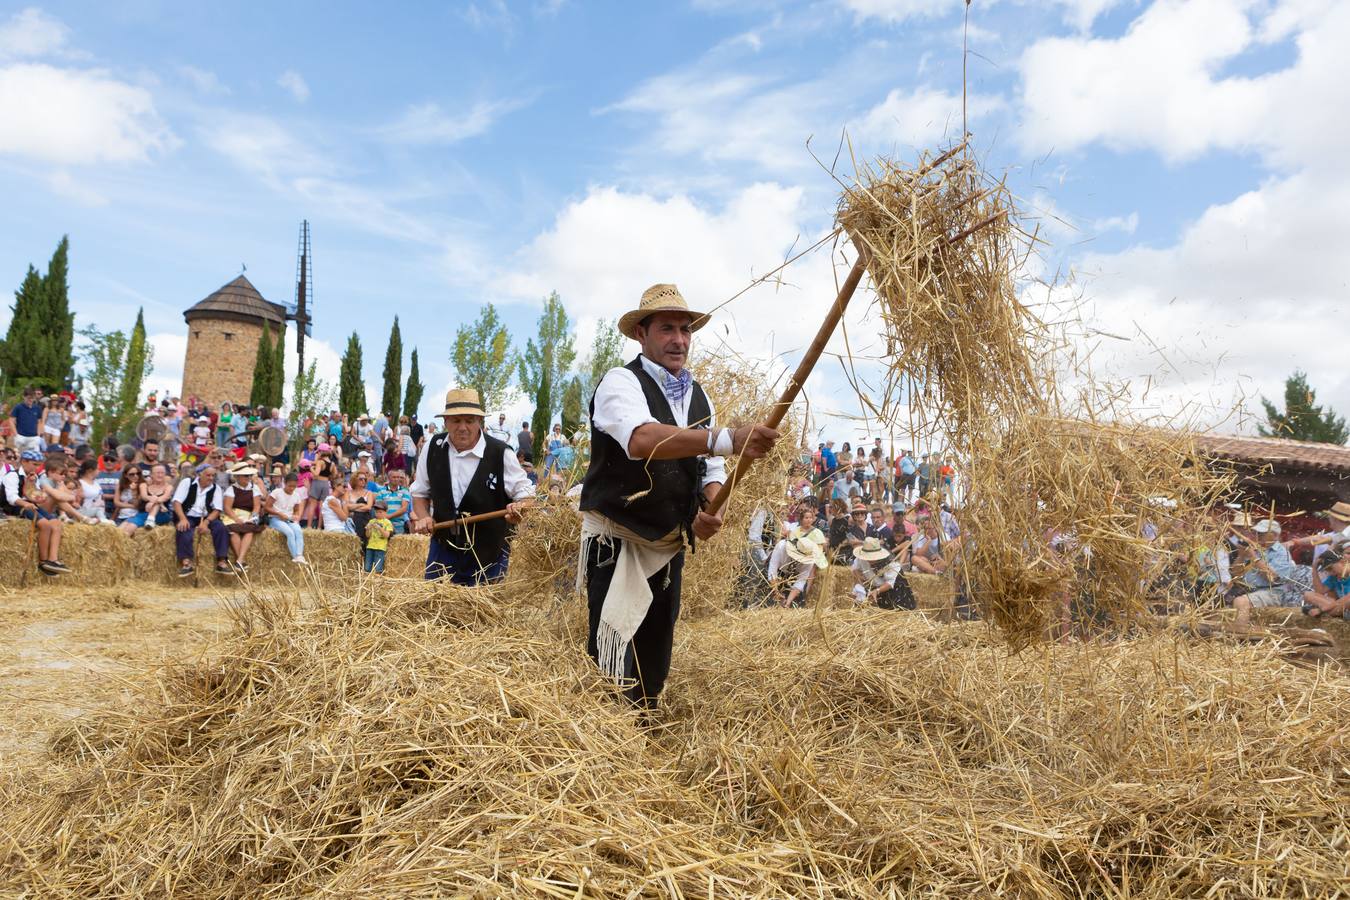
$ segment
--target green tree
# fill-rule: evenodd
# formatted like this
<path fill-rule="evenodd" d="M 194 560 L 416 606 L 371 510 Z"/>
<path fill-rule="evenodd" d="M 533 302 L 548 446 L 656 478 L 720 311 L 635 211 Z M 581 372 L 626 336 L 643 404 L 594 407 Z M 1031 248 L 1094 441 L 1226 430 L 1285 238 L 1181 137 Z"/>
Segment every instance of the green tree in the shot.
<path fill-rule="evenodd" d="M 81 371 L 85 384 L 82 394 L 90 408 L 92 429 L 90 445 L 97 447 L 105 435 L 117 429 L 120 413 L 129 343 L 126 335 L 121 331 L 102 332 L 95 325 L 80 329 L 79 334 L 84 340 L 80 355 L 83 366 Z"/>
<path fill-rule="evenodd" d="M 618 331 L 617 320 L 602 320 L 597 325 L 597 331 L 590 351 L 580 366 L 581 390 L 583 403 L 588 403 L 603 376 L 611 369 L 626 364 L 622 353 L 625 337 Z"/>
<path fill-rule="evenodd" d="M 525 393 L 536 398 L 535 422 L 542 419 L 544 426 L 542 430 L 535 428 L 535 441 L 538 446 L 561 407 L 562 391 L 553 391 L 553 385 L 564 385 L 575 360 L 574 338 L 567 313 L 556 290 L 546 299 L 544 309 L 539 319 L 537 340 L 529 339 L 525 350 L 519 357 L 517 366 L 520 386 Z M 543 409 L 538 408 L 542 400 Z"/>
<path fill-rule="evenodd" d="M 147 344 L 142 309 L 138 309 L 137 317 L 128 342 L 117 401 L 113 428 L 119 429 L 128 424 L 139 410 L 139 394 L 145 381 L 153 370 L 153 348 Z M 102 437 L 96 433 L 95 438 Z"/>
<path fill-rule="evenodd" d="M 398 317 L 395 316 L 386 353 L 383 376 L 382 411 L 396 421 L 400 413 L 400 390 L 402 386 L 402 345 Z"/>
<path fill-rule="evenodd" d="M 273 381 L 272 371 L 275 364 L 275 350 L 271 336 L 270 322 L 264 321 L 264 325 L 255 355 L 255 365 L 250 393 L 249 406 L 256 407 L 269 405 Z"/>
<path fill-rule="evenodd" d="M 484 410 L 500 410 L 510 399 L 512 373 L 515 363 L 510 350 L 510 337 L 493 304 L 488 303 L 481 308 L 478 318 L 470 325 L 461 326 L 457 331 L 451 356 L 456 378 L 460 386 L 478 390 Z"/>
<path fill-rule="evenodd" d="M 296 459 L 305 436 L 301 426 L 307 417 L 315 417 L 334 408 L 338 403 L 338 388 L 317 376 L 317 362 L 312 360 L 304 373 L 298 373 L 292 383 L 291 400 L 291 410 L 288 423 L 288 432 L 292 437 L 292 456 Z"/>
<path fill-rule="evenodd" d="M 274 348 L 274 356 L 269 373 L 270 379 L 269 383 L 267 404 L 274 408 L 282 408 L 284 401 L 285 375 L 286 363 L 286 328 L 284 324 L 278 326 L 278 331 Z"/>
<path fill-rule="evenodd" d="M 21 285 L 15 294 L 15 304 L 11 307 L 12 315 L 5 338 L 0 344 L 0 369 L 7 383 L 18 386 L 31 384 L 52 391 L 62 388 L 74 373 L 74 317 L 69 311 L 68 288 L 68 238 L 63 237 L 52 257 L 44 277 L 31 264 Z"/>
<path fill-rule="evenodd" d="M 1264 436 L 1344 445 L 1349 435 L 1344 417 L 1335 415 L 1334 410 L 1315 404 L 1316 394 L 1307 381 L 1306 372 L 1296 371 L 1285 381 L 1285 409 L 1281 413 L 1264 395 L 1261 399 L 1267 418 L 1267 425 L 1258 427 L 1260 434 Z"/>
<path fill-rule="evenodd" d="M 568 381 L 562 397 L 561 408 L 561 423 L 564 434 L 570 441 L 580 428 L 582 409 L 582 385 L 580 376 L 575 376 Z"/>
<path fill-rule="evenodd" d="M 544 366 L 535 396 L 535 407 L 531 422 L 531 429 L 533 436 L 533 459 L 540 462 L 543 458 L 543 448 L 550 431 L 552 400 L 551 382 L 552 383 L 551 367 Z"/>
<path fill-rule="evenodd" d="M 410 415 L 415 415 L 421 402 L 425 387 L 420 378 L 417 348 L 411 351 L 410 366 L 402 407 L 403 414 Z"/>
<path fill-rule="evenodd" d="M 347 346 L 340 363 L 339 395 L 339 409 L 353 419 L 367 412 L 363 372 L 362 349 L 358 334 L 354 331 L 349 338 Z"/>

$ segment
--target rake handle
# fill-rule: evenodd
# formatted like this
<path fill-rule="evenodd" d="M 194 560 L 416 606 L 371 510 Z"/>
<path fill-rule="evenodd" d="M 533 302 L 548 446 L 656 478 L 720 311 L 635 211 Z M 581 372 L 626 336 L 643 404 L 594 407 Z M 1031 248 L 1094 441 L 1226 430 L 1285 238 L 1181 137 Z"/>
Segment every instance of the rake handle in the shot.
<path fill-rule="evenodd" d="M 456 527 L 505 517 L 508 512 L 505 508 L 485 513 L 472 515 L 439 523 L 433 526 L 431 530 L 433 532 L 444 530 Z"/>
<path fill-rule="evenodd" d="M 817 362 L 840 320 L 866 269 L 867 253 L 860 248 L 859 256 L 840 289 L 817 334 L 799 363 L 778 401 L 772 408 L 764 423 L 768 428 L 777 429 Z M 734 486 L 745 474 L 754 460 L 742 454 L 731 477 L 709 501 L 704 511 L 710 515 L 716 516 L 725 505 Z"/>

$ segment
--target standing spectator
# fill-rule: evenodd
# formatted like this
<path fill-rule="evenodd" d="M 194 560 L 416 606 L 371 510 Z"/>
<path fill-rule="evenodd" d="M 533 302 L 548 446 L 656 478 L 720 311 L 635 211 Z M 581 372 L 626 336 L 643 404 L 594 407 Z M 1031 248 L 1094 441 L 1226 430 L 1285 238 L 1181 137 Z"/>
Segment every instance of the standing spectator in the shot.
<path fill-rule="evenodd" d="M 261 521 L 262 505 L 262 495 L 255 487 L 256 468 L 246 464 L 239 464 L 230 471 L 231 483 L 224 491 L 223 511 L 230 542 L 235 558 L 235 567 L 239 572 L 247 571 L 246 557 L 257 534 L 264 530 Z"/>
<path fill-rule="evenodd" d="M 907 503 L 913 501 L 913 493 L 916 488 L 918 468 L 911 451 L 902 451 L 897 463 L 898 476 L 897 483 L 897 494 L 896 499 L 905 501 Z"/>
<path fill-rule="evenodd" d="M 837 475 L 832 493 L 831 500 L 843 500 L 851 505 L 854 499 L 862 495 L 862 488 L 854 479 L 854 475 L 851 469 L 848 469 Z"/>
<path fill-rule="evenodd" d="M 409 413 L 409 423 L 410 433 L 415 449 L 414 457 L 420 450 L 425 433 L 424 428 L 418 421 L 415 410 Z M 414 462 L 409 464 L 407 470 L 411 475 L 415 470 L 415 459 Z"/>
<path fill-rule="evenodd" d="M 401 436 L 398 437 L 391 437 L 385 442 L 383 468 L 386 475 L 394 470 L 406 471 L 406 459 L 401 449 Z"/>
<path fill-rule="evenodd" d="M 0 400 L 0 450 L 12 449 L 15 435 L 15 424 L 8 406 Z"/>
<path fill-rule="evenodd" d="M 43 437 L 45 444 L 45 448 L 49 450 L 64 445 L 64 437 L 66 432 L 67 416 L 64 400 L 59 397 L 54 397 L 49 399 L 47 407 L 43 415 Z"/>
<path fill-rule="evenodd" d="M 388 487 L 375 493 L 376 504 L 384 502 L 389 519 L 393 526 L 395 534 L 405 534 L 412 507 L 412 498 L 408 486 L 406 474 L 400 471 L 390 473 Z"/>
<path fill-rule="evenodd" d="M 887 496 L 893 494 L 889 477 L 891 470 L 881 448 L 878 446 L 873 448 L 869 455 L 869 466 L 874 472 L 871 498 L 872 502 L 880 502 Z"/>
<path fill-rule="evenodd" d="M 373 517 L 366 527 L 366 545 L 364 553 L 364 571 L 382 574 L 384 572 L 385 558 L 389 540 L 394 532 L 394 527 L 388 516 L 388 510 L 382 501 L 376 500 L 373 506 Z"/>
<path fill-rule="evenodd" d="M 304 534 L 298 522 L 299 510 L 307 498 L 298 488 L 298 478 L 294 472 L 284 476 L 282 487 L 275 489 L 271 492 L 267 506 L 268 526 L 284 535 L 293 562 L 300 565 L 306 564 L 303 554 L 304 548 Z"/>
<path fill-rule="evenodd" d="M 187 479 L 180 483 L 173 496 L 173 509 L 177 521 L 176 552 L 180 578 L 194 574 L 195 538 L 197 534 L 210 534 L 216 558 L 215 570 L 216 574 L 234 574 L 228 560 L 230 544 L 228 532 L 220 520 L 223 508 L 223 492 L 216 485 L 217 470 L 209 464 L 200 465 L 195 478 Z"/>
<path fill-rule="evenodd" d="M 533 453 L 533 436 L 528 422 L 521 422 L 521 429 L 517 435 L 517 441 L 516 450 Z"/>
<path fill-rule="evenodd" d="M 69 446 L 76 448 L 88 446 L 92 428 L 84 400 L 75 400 L 72 405 L 67 424 L 67 430 Z"/>
<path fill-rule="evenodd" d="M 227 447 L 231 442 L 233 435 L 232 421 L 233 417 L 233 406 L 227 402 L 221 404 L 221 409 L 216 420 L 216 442 L 218 446 Z"/>
<path fill-rule="evenodd" d="M 19 468 L 7 467 L 0 477 L 0 509 L 5 515 L 21 517 L 34 521 L 39 571 L 48 576 L 63 574 L 72 571 L 59 560 L 59 553 L 63 532 L 63 524 L 56 511 L 44 507 L 44 501 L 36 491 L 39 467 L 42 461 L 42 454 L 37 449 L 27 449 L 21 452 Z"/>
<path fill-rule="evenodd" d="M 42 446 L 41 438 L 39 434 L 41 428 L 42 408 L 37 400 L 35 390 L 31 387 L 26 387 L 22 394 L 22 401 L 14 406 L 10 412 L 10 416 L 13 433 L 13 447 L 21 453 L 29 450 L 40 453 Z"/>
<path fill-rule="evenodd" d="M 495 425 L 488 425 L 485 430 L 488 435 L 498 439 L 509 446 L 513 445 L 513 439 L 509 429 L 506 424 L 506 415 L 501 412 Z"/>
<path fill-rule="evenodd" d="M 418 447 L 418 438 L 414 436 L 410 420 L 406 416 L 400 418 L 400 451 L 404 458 L 402 469 L 410 475 L 414 474 Z M 422 428 L 418 427 L 419 433 Z"/>
<path fill-rule="evenodd" d="M 369 480 L 376 480 L 379 476 L 373 465 L 372 459 L 372 455 L 369 451 L 363 450 L 357 454 L 355 462 L 352 468 L 353 473 L 359 471 L 365 474 Z"/>
<path fill-rule="evenodd" d="M 932 466 L 929 461 L 929 454 L 924 454 L 921 458 L 917 466 L 917 474 L 918 478 L 917 485 L 918 493 L 920 497 L 927 497 L 931 484 Z"/>

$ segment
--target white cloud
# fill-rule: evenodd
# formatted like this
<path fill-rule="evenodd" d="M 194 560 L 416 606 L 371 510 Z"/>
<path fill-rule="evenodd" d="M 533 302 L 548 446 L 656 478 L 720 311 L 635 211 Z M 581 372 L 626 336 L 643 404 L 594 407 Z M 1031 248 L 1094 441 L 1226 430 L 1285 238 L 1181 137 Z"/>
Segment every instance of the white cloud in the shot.
<path fill-rule="evenodd" d="M 901 23 L 914 19 L 963 16 L 963 4 L 958 0 L 839 0 L 845 9 L 852 12 L 859 22 L 874 19 L 893 24 Z M 1065 21 L 1081 30 L 1089 30 L 1098 16 L 1124 0 L 1055 0 L 1042 4 L 1040 0 L 1015 0 L 1019 5 L 1059 7 Z M 993 0 L 977 5 L 976 16 L 983 10 L 977 8 L 993 5 Z"/>
<path fill-rule="evenodd" d="M 54 193 L 87 207 L 97 207 L 107 205 L 107 198 L 86 184 L 76 181 L 66 170 L 59 170 L 50 174 L 47 179 L 48 185 Z"/>
<path fill-rule="evenodd" d="M 178 69 L 179 74 L 199 93 L 210 95 L 227 95 L 231 93 L 230 89 L 221 82 L 216 73 L 190 65 L 182 65 Z"/>
<path fill-rule="evenodd" d="M 36 7 L 29 7 L 17 13 L 0 26 L 0 61 L 44 57 L 63 50 L 68 39 L 69 29 L 60 21 L 48 15 Z"/>
<path fill-rule="evenodd" d="M 401 118 L 379 130 L 383 136 L 397 143 L 420 144 L 452 144 L 486 133 L 497 120 L 524 105 L 522 100 L 477 101 L 467 110 L 458 114 L 447 113 L 436 102 L 409 107 Z"/>
<path fill-rule="evenodd" d="M 105 71 L 64 69 L 38 63 L 20 63 L 0 69 L 0 151 L 62 165 L 147 160 L 152 154 L 172 149 L 177 143 L 167 125 L 161 120 L 148 91 L 115 79 Z"/>
<path fill-rule="evenodd" d="M 304 78 L 297 72 L 293 70 L 286 70 L 277 78 L 277 84 L 291 94 L 295 100 L 302 103 L 308 100 L 310 96 L 310 89 Z"/>
<path fill-rule="evenodd" d="M 960 96 L 920 85 L 913 90 L 893 89 L 882 102 L 871 108 L 851 130 L 852 136 L 880 145 L 883 151 L 897 144 L 910 148 L 930 148 L 945 138 L 959 139 L 961 135 L 962 100 Z M 1005 104 L 1001 97 L 975 94 L 967 97 L 967 114 L 971 124 L 1002 108 Z"/>
<path fill-rule="evenodd" d="M 1350 4 L 1281 3 L 1263 21 L 1257 17 L 1268 8 L 1251 0 L 1157 0 L 1117 39 L 1052 38 L 1035 43 L 1021 58 L 1025 123 L 1020 139 L 1027 151 L 1064 150 L 1100 143 L 1117 150 L 1151 149 L 1171 161 L 1190 160 L 1209 150 L 1254 151 L 1271 161 L 1286 164 L 1336 156 L 1350 134 L 1346 116 L 1325 115 L 1325 111 L 1345 108 L 1350 95 L 1343 74 L 1344 47 L 1350 44 Z M 1252 77 L 1222 74 L 1226 65 L 1271 37 L 1284 37 L 1297 28 L 1298 59 L 1291 67 Z M 1310 15 L 1307 6 L 1322 7 L 1323 16 Z"/>

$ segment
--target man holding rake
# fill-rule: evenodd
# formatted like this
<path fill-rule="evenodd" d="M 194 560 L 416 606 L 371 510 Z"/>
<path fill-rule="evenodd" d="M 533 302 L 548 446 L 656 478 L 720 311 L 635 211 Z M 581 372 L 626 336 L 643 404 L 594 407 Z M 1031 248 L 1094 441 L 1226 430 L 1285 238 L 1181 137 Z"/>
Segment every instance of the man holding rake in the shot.
<path fill-rule="evenodd" d="M 639 709 L 654 709 L 669 672 L 674 628 L 679 609 L 685 543 L 711 539 L 721 527 L 723 519 L 702 509 L 725 481 L 724 456 L 737 452 L 753 460 L 771 452 L 779 433 L 763 424 L 718 429 L 712 403 L 686 367 L 693 333 L 707 323 L 708 315 L 691 311 L 674 284 L 658 284 L 645 291 L 637 308 L 620 317 L 618 331 L 641 345 L 641 353 L 627 365 L 611 369 L 601 380 L 590 403 L 591 457 L 579 502 L 583 515 L 579 576 L 585 583 L 589 615 L 588 652 L 606 675 L 629 686 L 627 696 Z"/>

